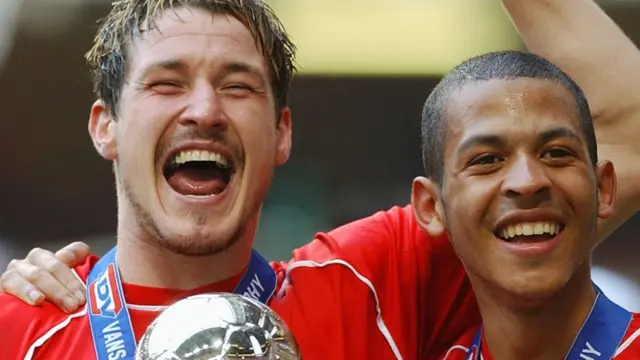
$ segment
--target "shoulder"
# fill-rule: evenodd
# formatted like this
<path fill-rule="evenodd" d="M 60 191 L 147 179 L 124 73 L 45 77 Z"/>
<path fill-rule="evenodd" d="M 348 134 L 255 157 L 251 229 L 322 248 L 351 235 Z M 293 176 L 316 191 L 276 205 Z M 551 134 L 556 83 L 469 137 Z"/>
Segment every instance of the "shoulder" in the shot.
<path fill-rule="evenodd" d="M 626 334 L 624 339 L 618 348 L 614 357 L 617 360 L 637 359 L 640 358 L 640 313 L 634 313 L 634 315 Z"/>
<path fill-rule="evenodd" d="M 3 325 L 4 330 L 3 335 L 0 339 L 0 346 L 3 350 L 3 355 L 7 355 L 10 358 L 22 358 L 35 348 L 35 344 L 44 339 L 45 340 L 52 335 L 62 329 L 74 318 L 82 316 L 84 308 L 76 313 L 68 314 L 59 309 L 52 303 L 46 302 L 41 306 L 37 307 L 28 305 L 19 299 L 11 295 L 5 294 L 0 294 L 0 321 Z"/>
<path fill-rule="evenodd" d="M 413 208 L 409 205 L 403 207 L 397 206 L 385 211 L 379 211 L 367 217 L 352 222 L 339 227 L 327 233 L 319 233 L 318 236 L 323 237 L 330 237 L 340 242 L 347 242 L 351 241 L 362 242 L 383 242 L 387 243 L 394 240 L 402 240 L 407 235 L 413 235 L 417 237 L 425 238 L 429 235 L 418 226 L 413 214 Z"/>
<path fill-rule="evenodd" d="M 450 270 L 462 274 L 464 271 L 447 237 L 432 237 L 418 225 L 414 218 L 412 206 L 404 206 L 378 212 L 370 216 L 347 224 L 325 233 L 318 233 L 311 243 L 294 251 L 292 260 L 281 267 L 289 276 L 294 271 L 298 277 L 301 273 L 310 274 L 304 278 L 315 276 L 320 270 L 325 278 L 328 272 L 337 272 L 365 283 L 371 281 L 377 283 L 400 282 L 399 285 L 408 286 L 412 284 L 429 282 L 427 278 L 436 275 L 433 269 L 442 269 L 439 273 L 443 274 Z"/>
<path fill-rule="evenodd" d="M 443 348 L 444 351 L 440 350 L 430 353 L 427 357 L 428 359 L 437 360 L 462 360 L 470 358 L 467 355 L 469 350 L 469 346 L 472 344 L 475 334 L 477 330 L 477 327 L 470 327 L 467 331 L 462 334 L 456 341 L 449 343 L 449 345 Z"/>
<path fill-rule="evenodd" d="M 78 279 L 85 283 L 91 270 L 99 260 L 100 258 L 94 255 L 90 255 L 83 263 L 75 267 L 73 270 Z"/>
<path fill-rule="evenodd" d="M 46 341 L 55 334 L 65 329 L 73 319 L 84 316 L 85 307 L 74 313 L 66 313 L 50 302 L 45 302 L 41 307 L 30 306 L 14 296 L 2 293 L 0 297 L 0 322 L 5 330 L 0 340 L 0 346 L 3 350 L 3 355 L 10 355 L 9 358 L 22 358 Z M 84 282 L 97 257 L 91 256 L 82 264 L 74 269 L 74 273 Z"/>
<path fill-rule="evenodd" d="M 415 353 L 418 348 L 430 349 L 442 347 L 439 337 L 454 338 L 460 334 L 459 327 L 476 320 L 474 315 L 459 321 L 469 308 L 475 311 L 475 305 L 464 269 L 446 236 L 435 238 L 419 227 L 413 217 L 413 210 L 409 205 L 379 212 L 326 233 L 319 233 L 313 242 L 295 251 L 291 262 L 274 264 L 282 279 L 280 289 L 272 306 L 300 333 L 312 340 L 328 336 L 316 334 L 312 336 L 299 330 L 312 322 L 340 329 L 342 323 L 344 328 L 341 334 L 366 333 L 370 342 L 376 341 L 388 344 L 390 349 L 409 358 L 421 357 Z"/>
<path fill-rule="evenodd" d="M 396 206 L 386 211 L 380 211 L 368 217 L 346 224 L 328 232 L 317 233 L 313 242 L 293 252 L 293 261 L 311 260 L 319 262 L 348 257 L 356 261 L 371 258 L 389 257 L 395 254 L 405 255 L 409 252 L 421 248 L 441 248 L 446 251 L 452 250 L 447 237 L 433 238 L 417 224 L 413 216 L 412 206 L 398 207 Z"/>

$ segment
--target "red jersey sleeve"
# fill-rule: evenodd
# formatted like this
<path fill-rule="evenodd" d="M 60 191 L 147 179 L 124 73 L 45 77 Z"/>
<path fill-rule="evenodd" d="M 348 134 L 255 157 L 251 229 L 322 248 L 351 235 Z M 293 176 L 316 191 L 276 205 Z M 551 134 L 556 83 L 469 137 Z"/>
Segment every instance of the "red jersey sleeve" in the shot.
<path fill-rule="evenodd" d="M 290 326 L 300 344 L 305 359 L 421 359 L 445 349 L 471 326 L 479 323 L 479 316 L 464 269 L 446 237 L 432 238 L 418 226 L 414 219 L 411 207 L 398 207 L 346 225 L 328 233 L 320 233 L 312 243 L 294 252 L 292 262 L 282 265 L 286 275 L 279 296 L 272 304 Z"/>
<path fill-rule="evenodd" d="M 12 360 L 23 359 L 27 353 L 33 342 L 44 334 L 45 329 L 49 328 L 46 323 L 49 320 L 45 320 L 40 316 L 41 308 L 32 307 L 11 295 L 2 293 L 0 296 L 0 322 L 2 325 L 3 333 L 0 337 L 0 347 L 3 359 Z"/>
<path fill-rule="evenodd" d="M 35 356 L 40 345 L 54 336 L 59 329 L 65 327 L 71 320 L 82 316 L 82 310 L 71 314 L 65 313 L 52 303 L 46 302 L 40 307 L 31 306 L 11 295 L 2 292 L 0 296 L 0 323 L 3 329 L 2 336 L 0 336 L 0 358 L 4 360 L 15 360 L 30 359 Z M 97 257 L 91 255 L 84 263 L 74 269 L 76 273 L 81 279 L 85 278 L 91 266 L 97 261 Z"/>

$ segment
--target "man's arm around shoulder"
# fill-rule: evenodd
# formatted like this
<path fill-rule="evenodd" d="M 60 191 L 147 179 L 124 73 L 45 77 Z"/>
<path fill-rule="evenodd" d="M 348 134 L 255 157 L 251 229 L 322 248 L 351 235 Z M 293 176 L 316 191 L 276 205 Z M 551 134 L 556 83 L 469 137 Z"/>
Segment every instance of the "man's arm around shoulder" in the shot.
<path fill-rule="evenodd" d="M 463 268 L 446 237 L 433 238 L 417 225 L 410 206 L 393 208 L 343 226 L 328 233 L 318 234 L 312 243 L 294 252 L 294 260 L 287 265 L 286 276 L 281 293 L 285 294 L 289 307 L 279 307 L 287 321 L 297 330 L 302 343 L 307 344 L 306 338 L 312 339 L 320 336 L 337 345 L 346 344 L 351 354 L 362 354 L 372 350 L 371 343 L 388 345 L 371 357 L 391 356 L 392 352 L 405 358 L 422 358 L 424 354 L 439 346 L 439 338 L 458 332 L 457 321 L 450 316 L 451 311 L 464 314 L 470 306 L 466 299 L 471 297 Z M 300 331 L 309 318 L 315 318 L 314 324 L 328 324 L 324 327 Z M 350 334 L 364 334 L 358 343 L 353 340 Z M 452 303 L 459 304 L 459 308 L 449 309 Z M 443 293 L 452 295 L 446 298 Z"/>

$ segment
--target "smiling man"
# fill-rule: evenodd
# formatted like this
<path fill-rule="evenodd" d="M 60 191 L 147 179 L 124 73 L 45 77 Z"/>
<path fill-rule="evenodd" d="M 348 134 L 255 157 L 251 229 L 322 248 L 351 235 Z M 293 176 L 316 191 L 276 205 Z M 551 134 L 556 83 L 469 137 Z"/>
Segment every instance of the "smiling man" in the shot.
<path fill-rule="evenodd" d="M 3 334 L 2 358 L 99 359 L 131 358 L 136 343 L 158 310 L 145 309 L 145 305 L 163 305 L 192 294 L 210 291 L 236 292 L 251 295 L 266 303 L 275 291 L 276 274 L 267 261 L 251 249 L 261 207 L 275 168 L 288 160 L 291 142 L 291 119 L 286 97 L 293 72 L 294 47 L 275 15 L 261 1 L 193 1 L 190 6 L 176 2 L 131 0 L 115 2 L 110 13 L 102 24 L 86 59 L 91 70 L 97 99 L 91 108 L 88 129 L 95 148 L 101 157 L 113 163 L 118 197 L 117 247 L 100 260 L 91 259 L 76 271 L 88 283 L 90 308 L 66 317 L 46 307 L 30 313 L 8 296 L 0 296 L 1 321 L 11 332 Z M 122 346 L 109 346 L 112 337 L 104 335 L 115 328 Z M 139 304 L 138 308 L 128 309 L 126 303 Z"/>
<path fill-rule="evenodd" d="M 438 85 L 425 103 L 422 119 L 424 163 L 427 177 L 414 180 L 412 201 L 418 222 L 436 237 L 445 229 L 470 278 L 482 314 L 483 326 L 471 330 L 443 356 L 448 359 L 570 359 L 611 358 L 619 351 L 618 359 L 637 359 L 640 355 L 640 346 L 619 346 L 640 328 L 640 316 L 631 314 L 613 303 L 592 284 L 590 274 L 590 254 L 597 242 L 597 220 L 611 217 L 616 193 L 616 179 L 613 164 L 606 160 L 598 161 L 597 146 L 590 111 L 582 91 L 570 78 L 549 62 L 535 55 L 511 51 L 484 55 L 470 59 L 452 70 Z"/>

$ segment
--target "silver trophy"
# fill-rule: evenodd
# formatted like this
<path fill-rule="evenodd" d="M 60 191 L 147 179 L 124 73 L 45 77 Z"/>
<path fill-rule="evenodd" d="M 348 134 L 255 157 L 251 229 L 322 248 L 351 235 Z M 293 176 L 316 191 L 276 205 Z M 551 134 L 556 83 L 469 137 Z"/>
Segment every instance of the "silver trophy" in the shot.
<path fill-rule="evenodd" d="M 230 359 L 273 360 L 301 360 L 298 347 L 293 337 L 284 323 L 271 309 L 257 301 L 240 295 L 223 293 L 196 295 L 180 301 L 169 307 L 150 325 L 139 343 L 136 354 L 136 360 L 226 360 Z"/>

